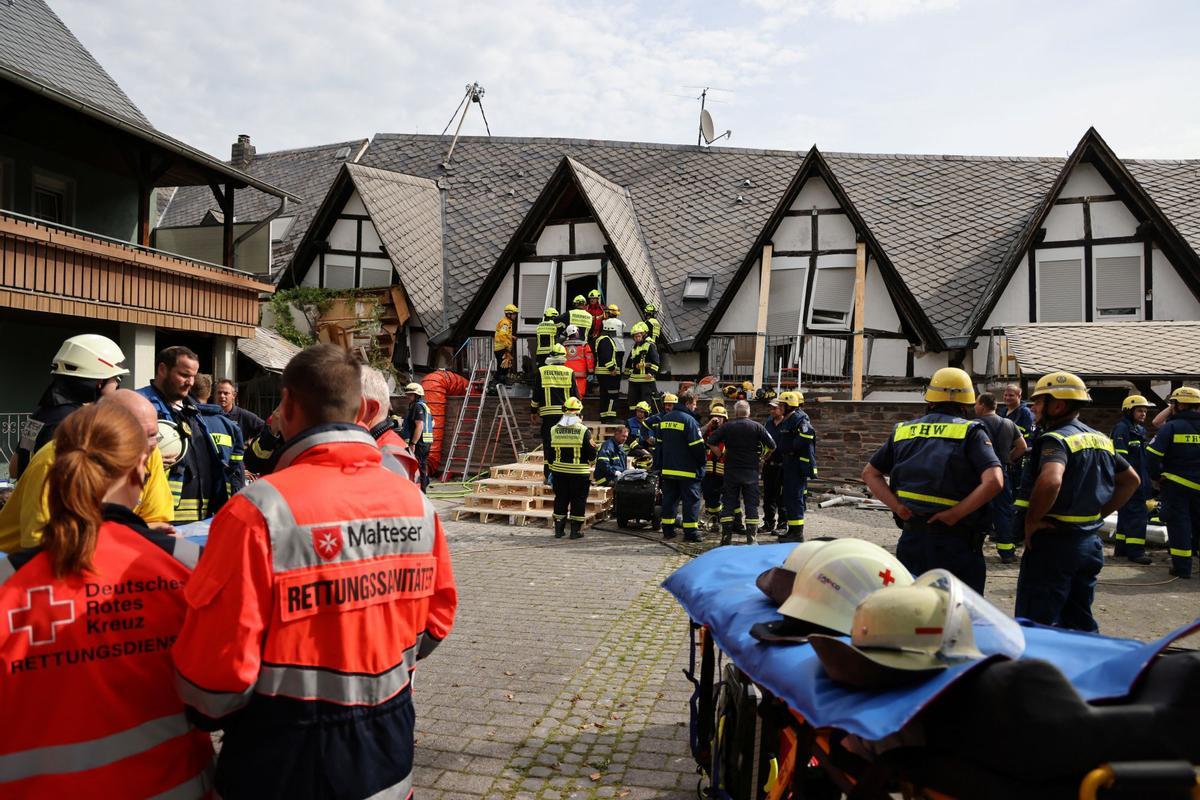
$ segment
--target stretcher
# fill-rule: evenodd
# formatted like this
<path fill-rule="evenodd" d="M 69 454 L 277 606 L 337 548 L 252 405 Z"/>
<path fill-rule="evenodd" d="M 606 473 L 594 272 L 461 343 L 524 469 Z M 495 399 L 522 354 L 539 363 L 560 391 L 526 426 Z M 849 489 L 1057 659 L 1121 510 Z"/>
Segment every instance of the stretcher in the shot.
<path fill-rule="evenodd" d="M 1150 643 L 1054 629 L 1023 622 L 1026 650 L 1019 660 L 992 658 L 955 666 L 923 682 L 885 691 L 854 691 L 829 680 L 809 644 L 767 645 L 749 636 L 750 626 L 779 616 L 754 583 L 760 573 L 783 562 L 792 545 L 714 549 L 680 568 L 663 583 L 691 618 L 692 658 L 687 673 L 695 688 L 691 704 L 692 746 L 705 796 L 732 800 L 841 797 L 874 798 L 900 792 L 909 798 L 1200 797 L 1194 766 L 1200 758 L 1200 653 L 1171 646 L 1200 627 L 1200 619 Z"/>

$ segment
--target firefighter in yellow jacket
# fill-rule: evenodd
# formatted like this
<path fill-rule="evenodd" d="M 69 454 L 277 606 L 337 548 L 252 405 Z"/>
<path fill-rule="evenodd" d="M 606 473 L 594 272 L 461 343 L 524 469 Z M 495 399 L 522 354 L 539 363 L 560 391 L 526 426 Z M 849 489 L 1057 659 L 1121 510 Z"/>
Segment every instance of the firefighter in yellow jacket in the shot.
<path fill-rule="evenodd" d="M 571 539 L 582 538 L 582 526 L 586 519 L 586 506 L 590 488 L 592 464 L 596 460 L 597 451 L 588 428 L 581 423 L 582 403 L 577 397 L 569 397 L 562 404 L 563 414 L 550 430 L 550 448 L 545 455 L 553 476 L 554 499 L 554 534 L 556 538 L 564 537 L 569 523 Z"/>
<path fill-rule="evenodd" d="M 496 361 L 495 372 L 495 383 L 508 385 L 508 372 L 516 366 L 515 357 L 515 328 L 519 310 L 516 305 L 509 304 L 504 307 L 504 315 L 497 324 L 494 337 L 493 346 L 494 356 Z"/>

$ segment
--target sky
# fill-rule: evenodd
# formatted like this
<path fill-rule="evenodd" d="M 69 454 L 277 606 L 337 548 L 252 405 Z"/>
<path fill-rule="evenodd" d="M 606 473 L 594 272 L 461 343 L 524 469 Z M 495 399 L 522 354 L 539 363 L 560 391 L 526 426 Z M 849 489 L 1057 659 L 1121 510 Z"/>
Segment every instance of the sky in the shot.
<path fill-rule="evenodd" d="M 758 0 L 621 2 L 526 0 L 410 2 L 406 0 L 49 0 L 51 6 L 159 129 L 224 159 L 237 134 L 250 134 L 259 153 L 393 133 L 441 133 L 472 80 L 485 87 L 482 104 L 492 135 L 696 143 L 700 88 L 706 86 L 717 131 L 732 130 L 729 146 L 803 150 L 815 143 L 824 151 L 1039 156 L 1064 156 L 1093 125 L 1121 157 L 1200 159 L 1200 4 L 1186 0 Z M 478 106 L 464 121 L 463 134 L 485 134 Z"/>

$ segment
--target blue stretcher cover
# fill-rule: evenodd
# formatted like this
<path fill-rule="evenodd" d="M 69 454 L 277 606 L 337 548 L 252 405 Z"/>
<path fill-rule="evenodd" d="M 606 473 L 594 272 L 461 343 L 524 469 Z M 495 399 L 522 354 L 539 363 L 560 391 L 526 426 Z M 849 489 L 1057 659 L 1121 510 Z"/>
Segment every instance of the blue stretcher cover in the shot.
<path fill-rule="evenodd" d="M 813 726 L 838 728 L 870 740 L 879 740 L 898 732 L 945 689 L 983 661 L 955 666 L 924 682 L 881 692 L 856 691 L 834 683 L 825 673 L 812 647 L 806 644 L 763 644 L 749 635 L 752 624 L 780 618 L 778 613 L 754 583 L 761 571 L 781 565 L 794 545 L 780 544 L 749 547 L 718 547 L 692 560 L 671 574 L 662 585 L 677 599 L 693 621 L 707 627 L 720 649 L 746 674 L 804 716 Z M 1059 667 L 1085 701 L 1123 698 L 1152 659 L 1174 640 L 1200 628 L 1200 618 L 1151 643 L 1057 629 L 1022 621 L 1026 644 L 1024 658 L 1041 658 Z"/>
<path fill-rule="evenodd" d="M 176 526 L 177 532 L 189 541 L 202 546 L 206 545 L 210 527 L 212 522 L 212 518 Z"/>

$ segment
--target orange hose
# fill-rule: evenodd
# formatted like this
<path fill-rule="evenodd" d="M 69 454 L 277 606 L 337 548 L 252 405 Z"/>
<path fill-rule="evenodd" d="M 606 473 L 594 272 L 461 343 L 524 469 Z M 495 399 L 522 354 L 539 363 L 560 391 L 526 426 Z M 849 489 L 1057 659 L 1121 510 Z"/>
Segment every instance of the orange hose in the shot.
<path fill-rule="evenodd" d="M 435 421 L 434 438 L 427 461 L 428 471 L 432 473 L 439 469 L 444 437 L 448 421 L 446 417 L 447 398 L 465 395 L 469 379 L 456 373 L 442 369 L 429 374 L 423 378 L 421 384 L 425 391 L 425 400 Z"/>

